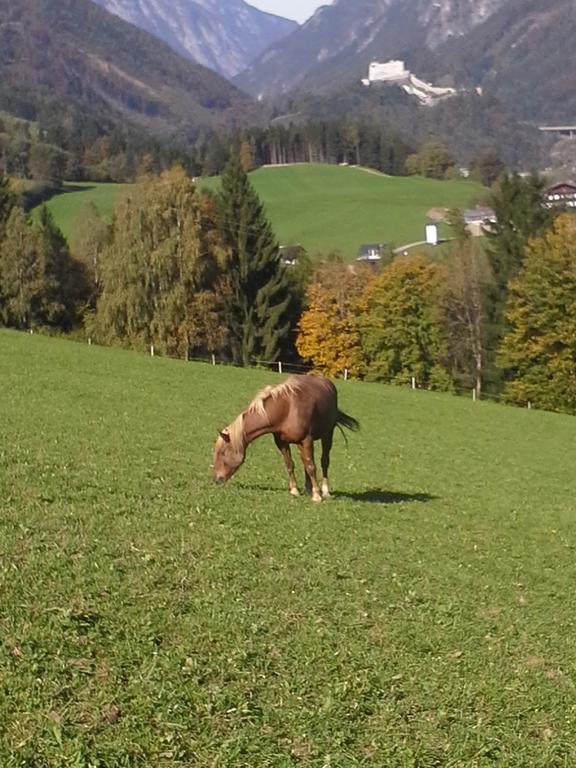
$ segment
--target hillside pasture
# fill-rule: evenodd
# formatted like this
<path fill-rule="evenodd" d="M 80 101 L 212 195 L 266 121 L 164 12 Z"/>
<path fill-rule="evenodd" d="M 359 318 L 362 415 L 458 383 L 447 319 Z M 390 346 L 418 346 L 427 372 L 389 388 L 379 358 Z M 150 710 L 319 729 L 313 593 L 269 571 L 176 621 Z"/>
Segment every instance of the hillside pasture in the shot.
<path fill-rule="evenodd" d="M 64 191 L 51 198 L 46 204 L 60 229 L 69 241 L 73 241 L 78 227 L 87 208 L 91 203 L 95 206 L 104 220 L 110 221 L 119 196 L 129 189 L 131 185 L 95 182 L 72 182 L 64 185 Z M 33 215 L 37 216 L 40 209 L 36 208 Z"/>
<path fill-rule="evenodd" d="M 381 242 L 396 246 L 423 240 L 427 212 L 432 208 L 467 207 L 485 196 L 486 190 L 477 183 L 468 181 L 438 181 L 416 177 L 392 177 L 357 168 L 326 165 L 296 165 L 285 167 L 266 167 L 250 173 L 250 179 L 262 201 L 277 236 L 282 244 L 302 244 L 311 255 L 338 252 L 348 260 L 353 260 L 361 243 Z M 130 185 L 84 183 L 69 185 L 69 190 L 51 199 L 47 204 L 64 234 L 71 240 L 88 203 L 93 202 L 106 220 L 110 220 L 117 197 Z M 219 178 L 213 177 L 198 182 L 205 188 L 218 190 Z M 441 233 L 449 234 L 448 228 L 441 225 Z"/>
<path fill-rule="evenodd" d="M 466 208 L 486 196 L 486 190 L 479 184 L 467 180 L 439 181 L 418 177 L 392 177 L 351 166 L 303 164 L 284 167 L 265 167 L 250 173 L 250 179 L 261 199 L 277 236 L 282 244 L 302 244 L 311 255 L 318 253 L 340 252 L 347 260 L 353 260 L 360 244 L 382 242 L 396 247 L 423 240 L 428 211 L 432 208 Z M 201 182 L 213 190 L 218 187 L 218 179 L 206 179 Z M 441 231 L 445 236 L 450 232 L 441 225 Z"/>
<path fill-rule="evenodd" d="M 1 636 L 0 763 L 4 768 L 211 766 L 221 768 L 276 766 L 411 768 L 561 767 L 575 765 L 576 563 L 574 418 L 373 384 L 338 382 L 341 407 L 361 420 L 362 431 L 345 442 L 337 435 L 332 466 L 333 498 L 321 504 L 289 497 L 281 459 L 268 436 L 250 446 L 246 464 L 225 488 L 213 488 L 208 469 L 213 438 L 263 384 L 279 380 L 269 372 L 186 363 L 0 330 L 0 544 Z"/>

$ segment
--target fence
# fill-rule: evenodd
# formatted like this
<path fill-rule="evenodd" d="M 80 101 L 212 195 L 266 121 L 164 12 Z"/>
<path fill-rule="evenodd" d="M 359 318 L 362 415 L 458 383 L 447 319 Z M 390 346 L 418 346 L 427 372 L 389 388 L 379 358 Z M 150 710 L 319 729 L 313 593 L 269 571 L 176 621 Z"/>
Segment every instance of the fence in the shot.
<path fill-rule="evenodd" d="M 152 357 L 158 356 L 169 359 L 208 364 L 214 366 L 225 366 L 229 367 L 263 369 L 274 371 L 280 374 L 299 373 L 308 373 L 316 370 L 312 364 L 297 363 L 289 361 L 266 361 L 258 359 L 249 360 L 247 367 L 228 360 L 219 359 L 214 353 L 204 357 L 196 357 L 186 353 L 182 358 L 164 354 L 158 355 L 154 345 L 149 345 L 147 353 Z M 501 396 L 489 393 L 482 393 L 478 396 L 476 389 L 466 389 L 455 387 L 449 391 L 455 396 L 471 398 L 474 402 L 481 401 L 487 401 L 520 407 L 525 407 L 530 410 L 534 408 L 533 404 L 529 401 L 522 406 L 517 403 L 512 403 Z M 409 385 L 413 390 L 430 391 L 427 387 L 419 385 L 415 377 L 411 377 Z M 332 378 L 340 378 L 346 381 L 353 379 L 350 375 L 349 370 L 346 368 L 341 371 L 341 375 Z M 92 337 L 87 337 L 86 342 L 90 347 L 94 344 Z M 28 333 L 33 334 L 34 330 L 30 329 Z M 81 339 L 72 339 L 79 342 Z"/>

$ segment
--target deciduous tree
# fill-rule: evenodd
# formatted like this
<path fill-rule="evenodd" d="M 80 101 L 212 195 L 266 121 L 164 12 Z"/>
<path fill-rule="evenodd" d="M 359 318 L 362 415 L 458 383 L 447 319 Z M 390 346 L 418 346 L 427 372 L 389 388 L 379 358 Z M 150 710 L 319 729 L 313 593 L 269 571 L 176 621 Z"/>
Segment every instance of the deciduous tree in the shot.
<path fill-rule="evenodd" d="M 306 292 L 307 306 L 299 321 L 296 345 L 299 354 L 304 358 L 311 361 L 316 369 L 326 375 L 333 376 L 342 375 L 346 368 L 352 377 L 361 373 L 362 357 L 358 324 L 360 294 L 374 276 L 368 268 L 352 269 L 338 261 L 330 261 L 322 266 L 316 273 Z"/>
<path fill-rule="evenodd" d="M 423 256 L 416 254 L 398 258 L 385 268 L 373 283 L 368 286 L 362 298 L 363 310 L 360 321 L 361 342 L 364 359 L 364 370 L 368 378 L 399 383 L 408 383 L 413 376 L 421 386 L 447 388 L 449 381 L 440 364 L 444 352 L 439 315 L 440 284 L 438 267 Z"/>
<path fill-rule="evenodd" d="M 553 229 L 542 236 L 531 241 L 526 250 L 522 269 L 516 279 L 512 281 L 507 313 L 509 332 L 504 336 L 500 349 L 500 362 L 507 370 L 508 379 L 504 392 L 511 401 L 525 404 L 529 402 L 541 408 L 576 413 L 576 224 L 570 215 L 563 215 L 557 220 Z"/>
<path fill-rule="evenodd" d="M 196 295 L 213 288 L 216 278 L 218 253 L 211 239 L 214 225 L 190 179 L 181 168 L 174 168 L 158 177 L 149 176 L 139 182 L 130 195 L 121 201 L 116 211 L 108 244 L 102 253 L 101 266 L 101 291 L 91 331 L 104 341 L 143 347 L 153 344 L 160 353 L 184 355 L 189 351 L 193 329 L 189 325 L 197 315 L 192 309 Z"/>

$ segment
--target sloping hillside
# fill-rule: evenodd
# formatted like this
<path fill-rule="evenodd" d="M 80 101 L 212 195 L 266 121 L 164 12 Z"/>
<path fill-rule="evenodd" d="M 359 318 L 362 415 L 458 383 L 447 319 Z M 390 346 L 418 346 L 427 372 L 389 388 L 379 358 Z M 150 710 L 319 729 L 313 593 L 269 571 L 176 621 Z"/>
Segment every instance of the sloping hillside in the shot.
<path fill-rule="evenodd" d="M 572 720 L 576 559 L 574 418 L 353 381 L 339 383 L 339 406 L 360 420 L 362 429 L 345 444 L 338 434 L 331 456 L 332 499 L 319 504 L 289 496 L 282 460 L 269 435 L 254 443 L 239 474 L 224 488 L 213 487 L 208 468 L 214 436 L 263 385 L 280 380 L 274 373 L 186 363 L 0 330 L 0 367 L 4 394 L 0 400 L 0 525 L 2 673 L 0 765 L 59 766 L 327 766 L 357 766 L 479 768 L 575 765 L 576 745 Z"/>
<path fill-rule="evenodd" d="M 242 0 L 93 0 L 109 11 L 157 36 L 179 53 L 218 72 L 225 77 L 232 77 L 242 71 L 265 49 L 297 28 L 297 23 L 257 9 Z"/>
<path fill-rule="evenodd" d="M 273 96 L 293 90 L 333 91 L 365 77 L 370 61 L 407 57 L 409 64 L 415 52 L 424 49 L 432 51 L 447 40 L 460 37 L 490 16 L 493 12 L 504 4 L 504 0 L 442 0 L 432 3 L 427 0 L 336 0 L 331 4 L 320 7 L 309 21 L 289 37 L 280 41 L 259 57 L 237 80 L 241 87 L 256 95 Z"/>
<path fill-rule="evenodd" d="M 257 111 L 251 100 L 213 72 L 182 58 L 152 36 L 112 15 L 88 0 L 21 0 L 17 3 L 0 0 L 0 108 L 33 120 L 38 113 L 51 109 L 64 110 L 68 104 L 78 105 L 94 119 L 126 121 L 155 132 L 196 131 L 202 127 L 254 121 Z"/>
<path fill-rule="evenodd" d="M 427 211 L 432 207 L 465 208 L 482 199 L 486 192 L 478 183 L 463 181 L 442 182 L 420 178 L 389 177 L 355 168 L 324 165 L 297 165 L 297 166 L 263 168 L 250 174 L 250 180 L 263 202 L 276 234 L 284 244 L 302 244 L 310 254 L 337 251 L 351 261 L 362 243 L 383 242 L 398 246 L 423 239 Z M 68 236 L 73 238 L 76 226 L 88 202 L 105 203 L 103 213 L 110 211 L 115 197 L 123 189 L 122 185 L 97 185 L 87 184 L 84 191 L 68 191 L 53 198 L 48 204 L 57 222 Z M 218 188 L 218 178 L 209 178 L 200 183 L 213 190 Z"/>
<path fill-rule="evenodd" d="M 333 5 L 321 7 L 309 21 L 289 37 L 270 48 L 236 79 L 238 84 L 255 95 L 274 96 L 295 90 L 327 93 L 347 89 L 367 73 L 369 61 L 403 58 L 415 74 L 426 79 L 470 89 L 482 88 L 489 99 L 497 98 L 510 114 L 521 120 L 552 122 L 569 120 L 573 122 L 576 111 L 575 64 L 576 17 L 573 0 L 441 0 L 431 3 L 426 0 L 338 0 Z"/>

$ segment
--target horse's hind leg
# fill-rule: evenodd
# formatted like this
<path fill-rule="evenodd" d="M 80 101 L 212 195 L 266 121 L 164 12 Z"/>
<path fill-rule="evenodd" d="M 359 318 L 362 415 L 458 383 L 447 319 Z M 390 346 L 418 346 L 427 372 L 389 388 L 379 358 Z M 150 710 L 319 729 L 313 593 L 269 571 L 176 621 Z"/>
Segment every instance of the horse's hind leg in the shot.
<path fill-rule="evenodd" d="M 330 495 L 329 491 L 328 474 L 330 459 L 330 454 L 333 438 L 333 430 L 329 434 L 322 438 L 322 454 L 321 458 L 322 474 L 322 494 L 323 498 L 328 498 Z"/>
<path fill-rule="evenodd" d="M 276 445 L 282 454 L 287 472 L 289 484 L 289 489 L 292 496 L 298 496 L 299 494 L 294 472 L 294 463 L 292 459 L 290 448 L 288 443 L 281 441 L 278 436 L 274 435 L 274 438 Z"/>
<path fill-rule="evenodd" d="M 311 436 L 307 436 L 302 442 L 298 444 L 302 461 L 304 466 L 306 478 L 306 486 L 311 492 L 313 501 L 322 501 L 316 475 L 316 467 L 314 462 L 313 441 Z"/>

